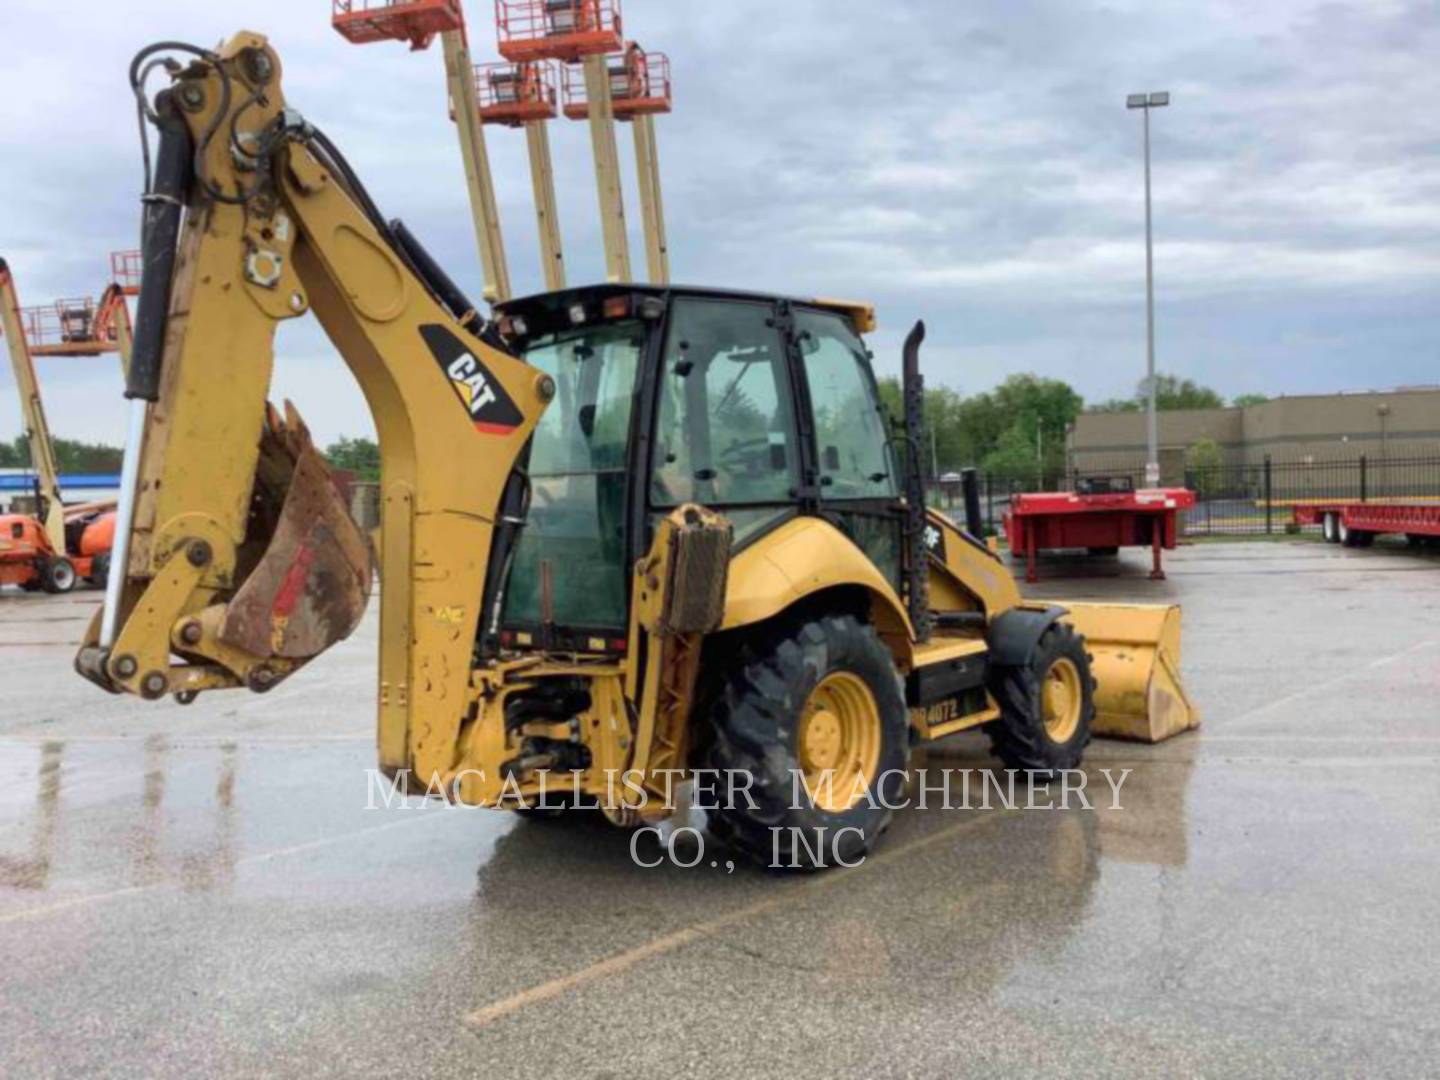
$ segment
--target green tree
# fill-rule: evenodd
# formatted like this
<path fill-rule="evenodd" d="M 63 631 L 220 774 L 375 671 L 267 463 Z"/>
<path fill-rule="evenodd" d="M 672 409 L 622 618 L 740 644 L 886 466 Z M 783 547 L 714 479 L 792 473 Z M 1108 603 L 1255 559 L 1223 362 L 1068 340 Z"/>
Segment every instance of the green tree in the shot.
<path fill-rule="evenodd" d="M 927 437 L 923 455 L 928 467 L 933 452 L 941 473 L 975 465 L 984 465 L 1004 442 L 1008 451 L 995 461 L 1019 458 L 1021 440 L 1025 446 L 1026 475 L 1031 475 L 1040 464 L 1048 474 L 1062 470 L 1066 431 L 1083 407 L 1083 399 L 1068 383 L 1031 374 L 1014 374 L 992 390 L 966 397 L 945 386 L 926 389 L 924 412 Z M 889 377 L 879 380 L 880 399 L 895 420 L 903 419 L 900 380 Z"/>
<path fill-rule="evenodd" d="M 923 417 L 926 444 L 923 448 L 923 459 L 928 470 L 933 453 L 942 473 L 979 460 L 970 450 L 967 428 L 961 415 L 965 402 L 961 395 L 946 386 L 927 387 L 924 398 Z M 882 406 L 894 424 L 903 424 L 904 415 L 902 391 L 899 378 L 888 376 L 878 380 L 879 397 Z"/>
<path fill-rule="evenodd" d="M 1233 397 L 1230 404 L 1235 407 L 1244 407 L 1261 404 L 1270 400 L 1268 396 L 1262 393 L 1247 393 Z"/>
<path fill-rule="evenodd" d="M 1156 375 L 1157 410 L 1167 411 L 1190 409 L 1224 408 L 1224 400 L 1220 394 L 1189 379 L 1161 373 Z M 1136 401 L 1143 406 L 1148 399 L 1146 383 L 1143 379 L 1137 387 Z"/>
<path fill-rule="evenodd" d="M 120 471 L 123 452 L 120 448 L 101 443 L 91 443 L 55 437 L 51 442 L 58 469 L 63 473 L 114 473 Z M 31 468 L 28 438 L 23 435 L 18 435 L 10 442 L 0 444 L 0 468 Z"/>
<path fill-rule="evenodd" d="M 1037 444 L 1035 425 L 1026 423 L 1025 418 L 1018 418 L 1001 436 L 992 450 L 984 457 L 982 464 L 985 471 L 1008 479 L 1025 480 L 1038 476 L 1043 467 Z"/>
<path fill-rule="evenodd" d="M 1211 437 L 1203 437 L 1190 445 L 1186 452 L 1186 467 L 1192 477 L 1196 492 L 1203 497 L 1207 497 L 1220 488 L 1222 471 L 1224 462 L 1222 452 L 1218 444 Z"/>
<path fill-rule="evenodd" d="M 56 437 L 52 442 L 58 469 L 62 472 L 116 473 L 120 471 L 123 457 L 123 449 L 101 443 L 88 443 Z"/>
<path fill-rule="evenodd" d="M 1098 413 L 1131 413 L 1141 411 L 1141 402 L 1132 398 L 1113 398 L 1091 405 L 1088 411 Z"/>
<path fill-rule="evenodd" d="M 1192 409 L 1221 408 L 1225 406 L 1224 398 L 1212 389 L 1200 385 L 1192 380 L 1168 374 L 1161 373 L 1156 375 L 1157 411 Z M 1137 385 L 1134 395 L 1130 398 L 1114 398 L 1099 402 L 1089 408 L 1089 412 L 1108 413 L 1130 413 L 1144 410 L 1148 404 L 1147 380 L 1142 379 Z"/>
<path fill-rule="evenodd" d="M 378 481 L 380 473 L 380 456 L 378 444 L 373 440 L 364 437 L 352 438 L 341 436 L 338 440 L 326 447 L 322 454 L 333 468 L 352 471 L 357 480 L 364 482 Z"/>

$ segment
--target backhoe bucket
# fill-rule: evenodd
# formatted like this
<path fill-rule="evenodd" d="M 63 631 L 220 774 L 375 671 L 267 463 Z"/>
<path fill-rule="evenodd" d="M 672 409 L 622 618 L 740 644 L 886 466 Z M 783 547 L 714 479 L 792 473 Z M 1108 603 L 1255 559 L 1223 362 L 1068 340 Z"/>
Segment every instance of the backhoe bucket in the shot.
<path fill-rule="evenodd" d="M 1174 605 L 1066 604 L 1069 613 L 1065 618 L 1085 639 L 1096 684 L 1094 735 L 1157 743 L 1199 725 L 1199 714 L 1184 691 L 1180 676 L 1180 608 Z"/>
<path fill-rule="evenodd" d="M 354 522 L 330 478 L 329 471 L 292 406 L 287 401 L 284 425 L 272 414 L 264 437 L 256 483 L 257 506 L 280 506 L 278 516 L 267 522 L 261 509 L 251 529 L 269 542 L 227 607 L 218 634 L 221 641 L 254 655 L 299 660 L 312 658 L 354 631 L 364 613 L 371 586 L 373 563 L 369 540 Z"/>

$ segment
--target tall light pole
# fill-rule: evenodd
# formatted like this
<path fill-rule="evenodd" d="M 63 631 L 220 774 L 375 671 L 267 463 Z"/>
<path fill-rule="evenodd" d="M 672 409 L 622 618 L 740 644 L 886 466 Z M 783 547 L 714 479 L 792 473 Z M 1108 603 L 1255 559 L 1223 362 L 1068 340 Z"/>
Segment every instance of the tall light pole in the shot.
<path fill-rule="evenodd" d="M 1151 183 L 1150 146 L 1150 126 L 1149 113 L 1151 109 L 1168 106 L 1170 97 L 1169 92 L 1153 92 L 1127 95 L 1127 109 L 1139 109 L 1143 112 L 1144 150 L 1146 264 L 1147 340 L 1147 445 L 1146 486 L 1158 487 L 1160 475 L 1158 456 L 1155 355 Z"/>

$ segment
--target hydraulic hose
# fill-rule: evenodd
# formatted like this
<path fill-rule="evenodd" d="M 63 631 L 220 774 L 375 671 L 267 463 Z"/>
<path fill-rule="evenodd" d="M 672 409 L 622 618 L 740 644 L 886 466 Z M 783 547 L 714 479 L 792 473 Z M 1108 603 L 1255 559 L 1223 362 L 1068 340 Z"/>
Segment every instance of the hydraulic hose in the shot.
<path fill-rule="evenodd" d="M 474 306 L 401 220 L 396 218 L 388 226 L 390 235 L 414 270 L 458 322 L 473 334 L 479 337 L 485 325 Z"/>
<path fill-rule="evenodd" d="M 152 188 L 143 196 L 144 210 L 142 233 L 142 275 L 125 397 L 153 402 L 158 396 L 167 315 L 183 209 L 193 170 L 191 140 L 186 121 L 167 90 L 157 97 L 157 124 L 160 134 Z"/>

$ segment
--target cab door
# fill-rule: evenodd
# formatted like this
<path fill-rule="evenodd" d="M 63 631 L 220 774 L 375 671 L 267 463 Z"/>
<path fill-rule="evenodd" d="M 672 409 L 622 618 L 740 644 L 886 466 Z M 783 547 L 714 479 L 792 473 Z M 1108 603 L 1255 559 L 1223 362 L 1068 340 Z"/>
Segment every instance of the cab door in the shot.
<path fill-rule="evenodd" d="M 903 523 L 899 510 L 900 477 L 866 348 L 847 318 L 835 312 L 796 306 L 793 310 L 792 339 L 803 379 L 813 432 L 813 469 L 820 513 L 842 529 L 858 545 L 898 591 L 901 587 Z"/>
<path fill-rule="evenodd" d="M 800 490 L 801 461 L 789 354 L 777 324 L 774 305 L 766 301 L 718 296 L 680 296 L 673 303 L 659 374 L 648 491 L 650 513 L 657 517 L 688 501 L 721 510 L 734 525 L 737 547 L 795 512 Z"/>

